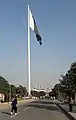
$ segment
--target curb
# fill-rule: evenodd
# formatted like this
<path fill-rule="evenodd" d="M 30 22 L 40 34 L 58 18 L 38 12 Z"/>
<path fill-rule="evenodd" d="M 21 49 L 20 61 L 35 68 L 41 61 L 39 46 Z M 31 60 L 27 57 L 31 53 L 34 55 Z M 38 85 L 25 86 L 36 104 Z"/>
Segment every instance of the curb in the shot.
<path fill-rule="evenodd" d="M 73 116 L 68 113 L 65 109 L 58 104 L 56 104 L 64 113 L 70 120 L 76 120 Z"/>

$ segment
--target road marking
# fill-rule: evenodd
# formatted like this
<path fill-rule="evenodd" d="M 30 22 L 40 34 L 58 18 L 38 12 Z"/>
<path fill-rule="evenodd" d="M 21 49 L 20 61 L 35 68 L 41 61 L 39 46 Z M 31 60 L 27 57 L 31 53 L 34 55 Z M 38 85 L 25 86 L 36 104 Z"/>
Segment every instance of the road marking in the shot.
<path fill-rule="evenodd" d="M 12 115 L 10 119 L 11 119 L 19 114 L 20 113 L 19 111 L 16 115 Z"/>
<path fill-rule="evenodd" d="M 27 107 L 24 111 L 28 110 L 30 107 Z"/>

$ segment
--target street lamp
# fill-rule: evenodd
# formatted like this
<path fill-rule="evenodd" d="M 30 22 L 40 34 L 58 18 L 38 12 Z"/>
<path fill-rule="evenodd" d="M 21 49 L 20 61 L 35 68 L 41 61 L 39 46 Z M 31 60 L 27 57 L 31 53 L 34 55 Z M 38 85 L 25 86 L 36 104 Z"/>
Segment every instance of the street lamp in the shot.
<path fill-rule="evenodd" d="M 11 102 L 11 84 L 9 82 L 9 102 Z"/>

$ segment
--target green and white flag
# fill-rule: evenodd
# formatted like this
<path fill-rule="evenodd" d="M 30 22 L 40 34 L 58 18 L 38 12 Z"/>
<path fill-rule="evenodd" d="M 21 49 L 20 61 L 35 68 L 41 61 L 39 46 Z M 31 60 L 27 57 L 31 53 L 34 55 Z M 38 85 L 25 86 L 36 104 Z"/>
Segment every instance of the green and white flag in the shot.
<path fill-rule="evenodd" d="M 37 40 L 41 46 L 42 44 L 42 38 L 41 37 L 38 29 L 33 15 L 32 14 L 31 10 L 29 10 L 30 14 L 29 12 L 29 17 L 30 23 L 29 21 L 30 27 L 34 32 L 36 35 Z"/>

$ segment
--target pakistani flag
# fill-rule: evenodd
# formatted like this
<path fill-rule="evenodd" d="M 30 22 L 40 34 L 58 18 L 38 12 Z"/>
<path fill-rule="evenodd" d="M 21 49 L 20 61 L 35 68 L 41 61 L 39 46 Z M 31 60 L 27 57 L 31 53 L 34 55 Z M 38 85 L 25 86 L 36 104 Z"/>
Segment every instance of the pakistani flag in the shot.
<path fill-rule="evenodd" d="M 37 40 L 41 46 L 42 44 L 42 38 L 41 37 L 38 29 L 33 15 L 32 14 L 31 10 L 28 12 L 30 12 L 29 15 L 30 19 L 29 17 L 30 21 L 30 27 L 34 32 L 36 35 Z"/>

